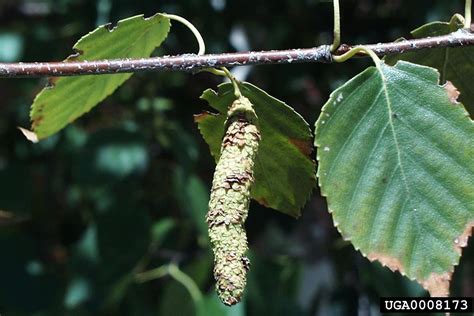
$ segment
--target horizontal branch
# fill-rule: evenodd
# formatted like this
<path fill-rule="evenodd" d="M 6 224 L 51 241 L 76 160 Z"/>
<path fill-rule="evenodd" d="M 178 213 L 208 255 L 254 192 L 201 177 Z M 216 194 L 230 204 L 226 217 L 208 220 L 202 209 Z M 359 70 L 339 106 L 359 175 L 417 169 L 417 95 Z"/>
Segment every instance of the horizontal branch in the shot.
<path fill-rule="evenodd" d="M 0 63 L 0 77 L 8 77 L 12 78 L 27 77 L 92 75 L 122 73 L 131 73 L 149 71 L 163 71 L 167 70 L 192 72 L 200 69 L 212 67 L 224 67 L 251 65 L 280 64 L 318 62 L 327 63 L 333 62 L 329 45 L 322 45 L 315 48 L 231 53 L 201 55 L 187 54 L 183 55 L 136 59 L 122 59 L 91 61 L 80 61 L 32 63 Z M 381 56 L 431 48 L 454 47 L 474 45 L 474 33 L 467 30 L 459 30 L 448 35 L 418 39 L 406 40 L 394 42 L 364 45 L 368 48 L 372 49 L 377 55 Z M 353 46 L 342 44 L 334 55 L 340 55 L 350 50 Z"/>

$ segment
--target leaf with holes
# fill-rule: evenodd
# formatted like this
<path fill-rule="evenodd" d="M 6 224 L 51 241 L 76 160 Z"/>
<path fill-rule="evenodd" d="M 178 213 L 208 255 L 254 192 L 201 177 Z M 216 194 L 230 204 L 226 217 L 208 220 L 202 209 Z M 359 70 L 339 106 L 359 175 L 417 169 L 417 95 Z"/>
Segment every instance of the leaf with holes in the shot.
<path fill-rule="evenodd" d="M 258 117 L 258 122 L 261 134 L 261 139 L 254 169 L 255 182 L 252 188 L 251 195 L 259 203 L 295 217 L 300 216 L 300 210 L 307 200 L 315 184 L 315 163 L 310 157 L 312 150 L 311 142 L 312 136 L 308 125 L 303 118 L 290 107 L 281 101 L 272 97 L 262 90 L 249 83 L 240 83 L 241 93 L 251 101 Z M 235 100 L 232 84 L 221 84 L 217 93 L 210 89 L 206 90 L 201 97 L 209 103 L 211 107 L 219 111 L 219 114 L 205 113 L 195 116 L 195 120 L 198 124 L 201 134 L 210 147 L 211 153 L 217 161 L 219 158 L 221 141 L 224 134 L 224 125 L 229 105 Z"/>
<path fill-rule="evenodd" d="M 471 80 L 474 76 L 474 47 L 441 48 L 436 48 L 411 52 L 390 56 L 385 59 L 388 64 L 393 64 L 399 60 L 403 60 L 411 62 L 436 68 L 441 72 L 441 82 L 444 83 L 446 79 L 450 81 L 460 90 L 460 101 L 464 104 L 471 115 L 474 115 L 474 87 Z M 433 22 L 422 26 L 412 32 L 413 38 L 421 38 L 444 35 L 453 32 L 467 32 L 463 29 L 463 18 L 455 14 L 449 23 L 443 22 Z"/>
<path fill-rule="evenodd" d="M 379 68 L 371 67 L 355 77 L 332 93 L 330 99 L 324 106 L 316 125 L 316 139 L 315 144 L 318 148 L 318 176 L 322 194 L 327 197 L 328 207 L 341 234 L 367 257 L 416 280 L 433 295 L 447 295 L 452 273 L 461 256 L 461 248 L 466 245 L 474 222 L 474 125 L 463 106 L 455 100 L 451 83 L 444 87 L 439 85 L 439 74 L 435 69 L 400 61 L 393 67 L 381 64 Z"/>
<path fill-rule="evenodd" d="M 96 105 L 112 93 L 133 74 L 113 74 L 115 75 L 86 76 L 55 78 L 50 78 L 50 85 L 42 90 L 36 97 L 32 105 L 30 116 L 32 123 L 32 129 L 37 139 L 42 139 L 55 133 L 80 116 L 89 111 Z M 147 57 L 165 40 L 170 28 L 170 22 L 167 17 L 159 14 L 146 19 L 141 15 L 119 21 L 116 27 L 112 29 L 106 25 L 98 28 L 80 39 L 73 48 L 77 53 L 67 58 L 64 62 L 77 61 L 88 61 L 121 58 L 132 58 Z"/>

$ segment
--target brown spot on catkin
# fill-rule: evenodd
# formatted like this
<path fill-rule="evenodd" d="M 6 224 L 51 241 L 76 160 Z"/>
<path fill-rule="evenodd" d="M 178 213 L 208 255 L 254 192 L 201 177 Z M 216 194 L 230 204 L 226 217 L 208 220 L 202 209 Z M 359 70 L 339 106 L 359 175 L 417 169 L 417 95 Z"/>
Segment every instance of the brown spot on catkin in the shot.
<path fill-rule="evenodd" d="M 443 87 L 444 87 L 447 92 L 450 102 L 454 104 L 459 104 L 459 102 L 457 100 L 460 94 L 460 93 L 456 87 L 450 81 L 446 81 L 446 82 Z"/>

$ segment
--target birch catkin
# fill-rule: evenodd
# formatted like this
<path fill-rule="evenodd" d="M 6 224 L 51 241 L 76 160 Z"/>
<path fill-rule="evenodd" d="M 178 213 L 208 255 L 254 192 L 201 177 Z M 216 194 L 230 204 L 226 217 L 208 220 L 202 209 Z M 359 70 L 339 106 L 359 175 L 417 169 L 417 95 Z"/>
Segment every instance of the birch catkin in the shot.
<path fill-rule="evenodd" d="M 249 269 L 249 260 L 245 255 L 248 249 L 246 233 L 244 227 L 244 223 L 247 217 L 250 199 L 250 188 L 254 181 L 253 174 L 254 163 L 260 140 L 260 134 L 256 124 L 257 118 L 250 101 L 243 96 L 234 101 L 229 110 L 226 124 L 227 128 L 221 147 L 221 155 L 216 167 L 213 180 L 208 212 L 206 220 L 209 227 L 209 234 L 214 253 L 214 274 L 217 292 L 222 301 L 227 305 L 232 305 L 240 302 L 246 283 L 246 274 Z"/>

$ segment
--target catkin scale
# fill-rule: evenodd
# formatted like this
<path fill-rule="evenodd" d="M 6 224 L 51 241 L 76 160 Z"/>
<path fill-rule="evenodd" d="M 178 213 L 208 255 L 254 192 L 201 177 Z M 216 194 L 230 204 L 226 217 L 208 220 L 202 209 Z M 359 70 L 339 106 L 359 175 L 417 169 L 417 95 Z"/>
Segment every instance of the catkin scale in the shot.
<path fill-rule="evenodd" d="M 216 280 L 216 289 L 219 296 L 226 305 L 232 305 L 240 302 L 246 283 L 246 274 L 250 266 L 249 260 L 245 255 L 248 249 L 247 240 L 244 224 L 247 217 L 250 199 L 250 190 L 254 180 L 253 173 L 254 163 L 260 140 L 260 134 L 256 124 L 257 119 L 251 103 L 247 98 L 241 97 L 234 101 L 229 110 L 226 125 L 227 129 L 221 145 L 221 154 L 215 170 L 212 186 L 208 212 L 206 218 L 209 229 L 209 235 L 214 254 L 214 276 Z"/>

